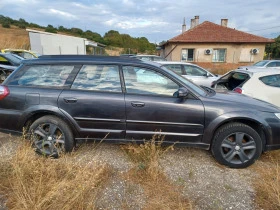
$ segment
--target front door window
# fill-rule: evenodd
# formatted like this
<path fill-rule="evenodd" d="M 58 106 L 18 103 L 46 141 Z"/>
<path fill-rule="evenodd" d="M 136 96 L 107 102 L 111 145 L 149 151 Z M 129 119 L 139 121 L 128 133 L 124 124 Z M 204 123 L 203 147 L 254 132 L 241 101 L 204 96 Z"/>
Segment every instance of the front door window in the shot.
<path fill-rule="evenodd" d="M 179 86 L 174 82 L 165 76 L 155 71 L 148 69 L 145 68 L 128 66 L 124 66 L 123 68 L 124 78 L 126 86 L 126 92 L 129 93 L 137 94 L 158 95 L 163 95 L 172 97 L 174 93 L 178 90 Z"/>

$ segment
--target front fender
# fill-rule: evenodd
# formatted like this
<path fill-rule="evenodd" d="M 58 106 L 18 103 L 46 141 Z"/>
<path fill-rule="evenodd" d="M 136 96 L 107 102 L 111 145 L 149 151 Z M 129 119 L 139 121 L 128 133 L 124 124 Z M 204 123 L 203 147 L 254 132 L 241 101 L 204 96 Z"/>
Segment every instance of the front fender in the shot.
<path fill-rule="evenodd" d="M 271 128 L 269 125 L 259 113 L 255 111 L 256 112 L 245 110 L 247 111 L 240 111 L 225 113 L 216 117 L 216 118 L 206 124 L 208 125 L 205 126 L 204 135 L 202 141 L 202 142 L 207 144 L 211 144 L 216 131 L 219 127 L 227 123 L 235 121 L 243 121 L 252 122 L 262 126 L 263 129 L 266 137 L 271 136 L 272 130 L 271 132 Z"/>

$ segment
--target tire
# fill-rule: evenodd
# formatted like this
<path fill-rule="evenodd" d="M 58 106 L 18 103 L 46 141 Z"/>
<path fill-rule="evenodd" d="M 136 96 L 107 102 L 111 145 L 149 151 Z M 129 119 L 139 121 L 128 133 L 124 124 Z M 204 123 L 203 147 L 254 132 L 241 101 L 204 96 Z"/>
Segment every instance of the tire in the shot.
<path fill-rule="evenodd" d="M 33 122 L 29 129 L 29 135 L 36 152 L 41 155 L 57 158 L 59 157 L 59 155 L 65 152 L 71 152 L 74 147 L 74 139 L 73 134 L 71 130 L 67 124 L 62 120 L 57 117 L 49 115 L 50 116 L 45 116 L 40 118 Z"/>
<path fill-rule="evenodd" d="M 233 168 L 244 168 L 249 166 L 253 164 L 255 160 L 259 158 L 262 152 L 262 141 L 258 133 L 254 129 L 247 125 L 240 123 L 230 123 L 223 126 L 216 131 L 213 141 L 211 149 L 212 153 L 215 158 L 219 163 L 227 166 Z"/>

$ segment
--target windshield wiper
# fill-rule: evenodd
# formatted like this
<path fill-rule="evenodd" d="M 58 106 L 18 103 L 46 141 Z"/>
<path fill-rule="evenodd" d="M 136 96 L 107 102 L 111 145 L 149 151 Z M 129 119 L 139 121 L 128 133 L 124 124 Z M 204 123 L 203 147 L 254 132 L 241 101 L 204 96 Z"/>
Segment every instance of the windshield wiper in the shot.
<path fill-rule="evenodd" d="M 206 86 L 200 85 L 200 87 L 204 89 L 207 93 L 211 94 L 215 93 L 215 90 L 211 88 Z"/>

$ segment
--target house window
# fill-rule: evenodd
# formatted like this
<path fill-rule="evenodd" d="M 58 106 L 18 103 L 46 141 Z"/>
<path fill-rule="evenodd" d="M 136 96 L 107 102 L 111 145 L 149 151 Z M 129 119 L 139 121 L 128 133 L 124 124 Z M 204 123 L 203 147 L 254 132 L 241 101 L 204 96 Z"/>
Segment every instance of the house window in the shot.
<path fill-rule="evenodd" d="M 212 62 L 225 62 L 226 54 L 226 49 L 214 49 L 213 52 Z"/>
<path fill-rule="evenodd" d="M 194 61 L 194 49 L 182 49 L 181 57 L 181 61 Z"/>

